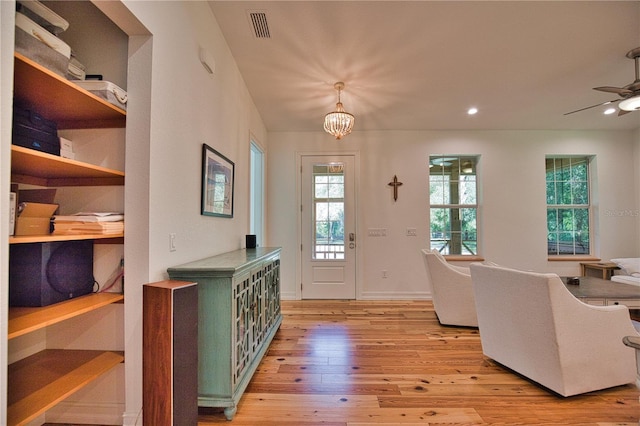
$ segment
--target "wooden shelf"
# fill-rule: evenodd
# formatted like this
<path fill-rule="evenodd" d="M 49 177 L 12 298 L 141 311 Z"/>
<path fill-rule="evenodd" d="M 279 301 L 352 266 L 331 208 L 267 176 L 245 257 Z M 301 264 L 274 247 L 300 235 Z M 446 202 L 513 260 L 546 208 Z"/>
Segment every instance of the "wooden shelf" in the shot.
<path fill-rule="evenodd" d="M 126 112 L 49 70 L 19 53 L 14 53 L 15 58 L 14 81 L 14 92 L 17 99 L 37 108 L 37 112 L 47 119 L 55 121 L 60 129 L 97 128 L 121 128 L 126 126 Z"/>
<path fill-rule="evenodd" d="M 13 236 L 9 237 L 9 244 L 15 244 L 46 242 L 69 241 L 92 239 L 95 240 L 104 240 L 105 243 L 123 243 L 124 233 L 119 233 L 117 234 L 83 234 L 61 235 L 39 235 L 17 236 Z"/>
<path fill-rule="evenodd" d="M 116 293 L 94 293 L 43 307 L 8 307 L 7 335 L 10 358 L 17 359 L 29 355 L 7 366 L 6 395 L 6 419 L 0 419 L 0 424 L 17 425 L 30 424 L 60 402 L 124 361 L 124 354 L 118 351 L 92 350 L 48 349 L 33 354 L 42 347 L 56 346 L 57 330 L 47 327 L 75 318 L 80 321 L 81 315 L 103 309 L 109 305 L 123 302 L 123 295 Z M 14 52 L 13 94 L 16 105 L 31 109 L 56 124 L 58 129 L 99 129 L 126 128 L 127 112 L 19 53 Z M 125 172 L 11 145 L 11 183 L 44 187 L 68 187 L 125 186 Z M 93 240 L 95 244 L 124 244 L 123 232 L 116 234 L 93 234 L 14 236 L 9 237 L 9 244 L 20 244 L 80 240 Z M 124 143 L 123 137 L 116 132 L 114 149 Z M 113 343 L 105 342 L 100 344 L 120 346 L 117 338 Z M 33 345 L 29 340 L 32 336 L 39 342 Z M 37 330 L 48 333 L 45 339 Z M 81 333 L 88 327 L 81 326 Z"/>
<path fill-rule="evenodd" d="M 7 420 L 8 425 L 21 425 L 29 422 L 115 366 L 124 361 L 124 356 L 120 353 L 107 351 L 61 350 L 49 349 L 8 365 Z"/>
<path fill-rule="evenodd" d="M 9 312 L 8 335 L 9 340 L 88 312 L 95 310 L 113 303 L 121 302 L 124 298 L 123 294 L 113 293 L 94 293 L 44 307 L 10 307 Z"/>
<path fill-rule="evenodd" d="M 49 187 L 70 186 L 95 186 L 124 185 L 124 172 L 69 159 L 23 147 L 12 145 L 11 150 L 12 182 L 29 184 Z"/>

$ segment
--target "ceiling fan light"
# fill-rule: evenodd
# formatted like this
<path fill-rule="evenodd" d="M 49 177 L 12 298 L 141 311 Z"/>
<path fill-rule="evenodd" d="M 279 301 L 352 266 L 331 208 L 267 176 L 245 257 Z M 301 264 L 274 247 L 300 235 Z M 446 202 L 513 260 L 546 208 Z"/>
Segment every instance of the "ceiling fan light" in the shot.
<path fill-rule="evenodd" d="M 618 106 L 621 110 L 628 111 L 634 111 L 640 109 L 640 95 L 639 95 L 620 101 Z"/>
<path fill-rule="evenodd" d="M 344 87 L 344 83 L 339 82 L 334 85 L 334 89 L 338 90 L 338 101 L 336 104 L 336 110 L 326 114 L 324 121 L 324 130 L 339 140 L 343 137 L 351 133 L 354 124 L 355 118 L 353 115 L 345 111 L 343 105 L 340 100 L 340 92 Z"/>

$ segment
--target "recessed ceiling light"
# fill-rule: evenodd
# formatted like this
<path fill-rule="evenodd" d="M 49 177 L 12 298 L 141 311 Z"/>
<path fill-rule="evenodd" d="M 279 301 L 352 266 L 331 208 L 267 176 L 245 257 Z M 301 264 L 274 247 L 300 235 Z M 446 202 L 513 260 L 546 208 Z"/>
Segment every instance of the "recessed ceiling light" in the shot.
<path fill-rule="evenodd" d="M 474 107 L 470 108 L 469 108 L 467 112 L 469 116 L 470 115 L 473 115 L 477 113 L 478 111 L 478 109 Z"/>
<path fill-rule="evenodd" d="M 616 109 L 614 108 L 609 108 L 604 111 L 605 116 L 606 115 L 609 115 L 615 113 Z"/>

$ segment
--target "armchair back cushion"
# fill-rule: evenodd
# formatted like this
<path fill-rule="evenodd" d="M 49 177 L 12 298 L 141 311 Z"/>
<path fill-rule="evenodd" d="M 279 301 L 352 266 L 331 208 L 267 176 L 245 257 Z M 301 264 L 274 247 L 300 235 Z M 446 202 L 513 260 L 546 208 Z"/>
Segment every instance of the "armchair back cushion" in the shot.
<path fill-rule="evenodd" d="M 625 335 L 638 335 L 631 323 L 627 306 L 594 306 L 585 304 L 573 296 L 556 274 L 527 272 L 496 266 L 471 264 L 471 271 L 483 352 L 487 356 L 564 397 L 634 382 L 635 378 L 635 362 L 633 350 L 621 343 Z"/>
<path fill-rule="evenodd" d="M 449 264 L 443 256 L 436 250 L 422 249 L 423 258 L 429 279 L 431 283 L 434 308 L 441 324 L 449 325 L 477 327 L 478 323 L 469 268 Z"/>

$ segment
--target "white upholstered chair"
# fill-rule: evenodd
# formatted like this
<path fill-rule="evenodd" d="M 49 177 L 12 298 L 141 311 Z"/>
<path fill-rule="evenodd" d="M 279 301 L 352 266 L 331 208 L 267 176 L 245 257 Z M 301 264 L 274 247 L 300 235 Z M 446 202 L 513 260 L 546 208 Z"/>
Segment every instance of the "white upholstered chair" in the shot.
<path fill-rule="evenodd" d="M 585 304 L 573 296 L 556 274 L 527 272 L 496 266 L 491 266 L 477 263 L 470 266 L 477 311 L 483 354 L 564 397 L 635 382 L 636 370 L 634 350 L 622 344 L 623 336 L 639 336 L 633 326 L 626 306 L 594 306 Z"/>
<path fill-rule="evenodd" d="M 469 268 L 449 264 L 437 250 L 422 249 L 423 258 L 432 289 L 433 304 L 440 323 L 446 325 L 478 327 L 470 273 Z"/>

